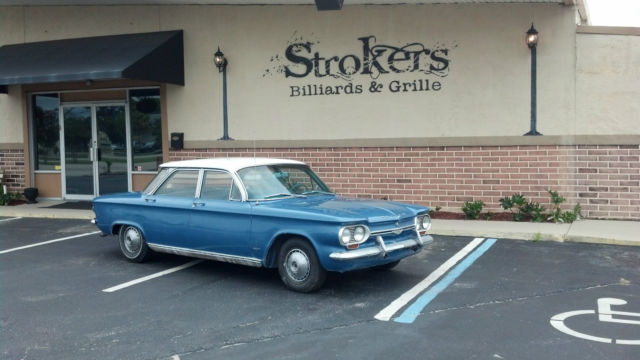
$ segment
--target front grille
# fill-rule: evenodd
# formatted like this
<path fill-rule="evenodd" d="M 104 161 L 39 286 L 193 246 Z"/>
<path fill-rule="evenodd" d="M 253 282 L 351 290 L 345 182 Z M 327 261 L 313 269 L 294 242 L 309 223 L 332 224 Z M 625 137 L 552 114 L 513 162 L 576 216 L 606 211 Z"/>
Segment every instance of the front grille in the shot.
<path fill-rule="evenodd" d="M 415 225 L 410 225 L 408 226 L 400 227 L 396 228 L 373 231 L 371 233 L 372 236 L 386 236 L 390 235 L 397 236 L 407 231 L 414 231 L 415 233 Z"/>
<path fill-rule="evenodd" d="M 417 235 L 415 226 L 411 225 L 400 228 L 389 229 L 376 231 L 371 233 L 371 238 L 375 239 L 376 236 L 381 236 L 386 244 L 390 244 L 398 241 L 402 241 L 410 239 L 415 239 Z"/>

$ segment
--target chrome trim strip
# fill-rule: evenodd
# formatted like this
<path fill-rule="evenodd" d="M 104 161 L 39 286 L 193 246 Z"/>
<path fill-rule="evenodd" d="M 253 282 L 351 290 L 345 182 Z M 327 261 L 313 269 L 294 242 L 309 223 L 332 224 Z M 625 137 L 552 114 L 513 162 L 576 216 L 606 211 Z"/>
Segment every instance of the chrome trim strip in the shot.
<path fill-rule="evenodd" d="M 377 246 L 370 247 L 341 252 L 334 252 L 329 255 L 331 259 L 341 261 L 358 259 L 362 258 L 378 256 L 381 257 L 386 257 L 388 253 L 404 249 L 417 247 L 416 252 L 420 251 L 424 245 L 433 241 L 433 238 L 429 235 L 419 237 L 415 239 L 406 240 L 387 245 L 381 236 L 376 237 Z"/>
<path fill-rule="evenodd" d="M 416 228 L 415 224 L 411 224 L 413 225 L 410 225 L 398 228 L 382 230 L 374 231 L 370 232 L 371 236 L 374 236 L 388 234 L 397 234 L 411 229 L 415 229 Z"/>
<path fill-rule="evenodd" d="M 218 253 L 170 246 L 150 243 L 146 243 L 153 251 L 193 257 L 224 262 L 249 266 L 256 267 L 262 267 L 262 263 L 260 259 Z"/>

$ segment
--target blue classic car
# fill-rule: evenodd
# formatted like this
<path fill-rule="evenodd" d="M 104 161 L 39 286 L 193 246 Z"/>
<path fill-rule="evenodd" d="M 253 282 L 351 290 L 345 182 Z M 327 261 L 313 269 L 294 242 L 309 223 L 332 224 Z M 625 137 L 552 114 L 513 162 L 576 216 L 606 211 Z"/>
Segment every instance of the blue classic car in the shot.
<path fill-rule="evenodd" d="M 96 217 L 93 221 L 105 235 L 118 235 L 121 252 L 129 261 L 140 262 L 147 260 L 153 252 L 162 252 L 228 262 L 258 267 L 278 268 L 281 279 L 288 288 L 301 292 L 310 292 L 322 286 L 328 271 L 342 272 L 366 268 L 391 269 L 403 259 L 420 251 L 433 238 L 427 234 L 431 221 L 426 207 L 379 200 L 350 199 L 334 194 L 310 168 L 300 161 L 257 158 L 222 158 L 171 162 L 161 165 L 159 172 L 143 192 L 106 195 L 94 198 L 93 207 Z"/>

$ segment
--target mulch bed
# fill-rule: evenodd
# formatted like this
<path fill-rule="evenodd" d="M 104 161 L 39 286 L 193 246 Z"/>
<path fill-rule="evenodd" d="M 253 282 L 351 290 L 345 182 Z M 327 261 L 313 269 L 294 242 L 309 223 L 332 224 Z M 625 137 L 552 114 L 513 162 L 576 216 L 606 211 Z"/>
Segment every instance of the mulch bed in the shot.
<path fill-rule="evenodd" d="M 464 213 L 460 213 L 443 211 L 438 211 L 432 214 L 432 219 L 462 220 L 465 220 L 465 216 Z M 501 213 L 493 213 L 491 217 L 490 221 L 513 221 L 513 214 L 506 212 Z M 483 212 L 478 220 L 487 220 Z"/>

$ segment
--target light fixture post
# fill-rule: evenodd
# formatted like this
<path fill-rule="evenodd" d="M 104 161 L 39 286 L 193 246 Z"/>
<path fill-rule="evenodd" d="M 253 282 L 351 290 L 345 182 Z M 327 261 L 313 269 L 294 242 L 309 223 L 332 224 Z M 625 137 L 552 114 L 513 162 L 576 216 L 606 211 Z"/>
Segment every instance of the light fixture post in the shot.
<path fill-rule="evenodd" d="M 538 33 L 532 23 L 531 27 L 526 34 L 526 41 L 531 53 L 531 98 L 530 113 L 531 111 L 530 120 L 530 131 L 524 134 L 526 136 L 536 136 L 543 135 L 536 130 L 537 124 L 537 56 L 536 49 L 537 51 Z"/>
<path fill-rule="evenodd" d="M 214 56 L 214 62 L 219 71 L 223 73 L 223 136 L 218 140 L 234 140 L 228 136 L 228 121 L 227 98 L 227 79 L 226 74 L 227 60 L 222 52 L 221 52 L 219 46 Z"/>

